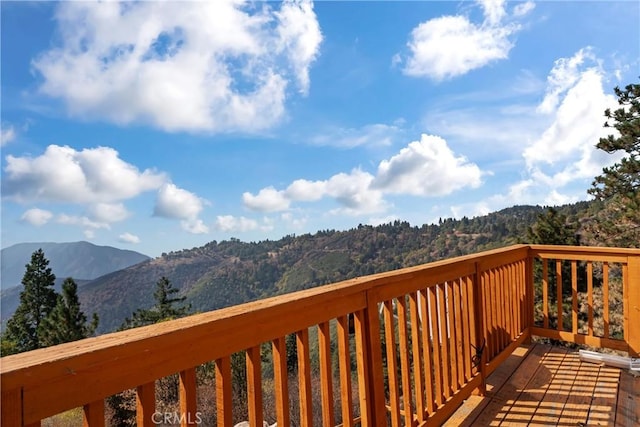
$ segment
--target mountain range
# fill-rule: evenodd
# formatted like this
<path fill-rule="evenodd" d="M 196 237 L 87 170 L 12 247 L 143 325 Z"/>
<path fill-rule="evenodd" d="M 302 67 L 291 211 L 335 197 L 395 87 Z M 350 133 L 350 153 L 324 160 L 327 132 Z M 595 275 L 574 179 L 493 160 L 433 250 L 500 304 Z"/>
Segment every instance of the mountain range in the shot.
<path fill-rule="evenodd" d="M 517 206 L 479 217 L 441 220 L 436 224 L 413 226 L 406 222 L 398 221 L 376 226 L 361 225 L 346 231 L 322 230 L 313 234 L 289 235 L 277 240 L 267 240 L 259 242 L 243 242 L 234 238 L 220 242 L 212 241 L 200 247 L 167 253 L 107 274 L 82 284 L 78 291 L 83 310 L 88 314 L 96 312 L 100 318 L 98 333 L 114 332 L 136 309 L 153 307 L 153 293 L 156 282 L 162 277 L 167 277 L 191 306 L 193 312 L 202 312 L 360 276 L 419 264 L 522 242 L 526 240 L 527 232 L 544 210 L 541 206 Z M 589 205 L 586 201 L 557 208 L 571 222 L 577 222 L 586 215 Z"/>
<path fill-rule="evenodd" d="M 150 259 L 148 256 L 131 250 L 124 250 L 106 246 L 98 246 L 88 242 L 61 243 L 41 242 L 21 243 L 2 249 L 0 254 L 1 264 L 1 284 L 0 303 L 2 320 L 8 318 L 15 310 L 19 302 L 19 294 L 22 289 L 21 281 L 25 271 L 25 266 L 30 262 L 32 253 L 38 249 L 42 249 L 56 278 L 56 289 L 59 290 L 62 282 L 68 277 L 72 277 L 78 283 L 79 287 L 88 282 L 104 275 Z"/>

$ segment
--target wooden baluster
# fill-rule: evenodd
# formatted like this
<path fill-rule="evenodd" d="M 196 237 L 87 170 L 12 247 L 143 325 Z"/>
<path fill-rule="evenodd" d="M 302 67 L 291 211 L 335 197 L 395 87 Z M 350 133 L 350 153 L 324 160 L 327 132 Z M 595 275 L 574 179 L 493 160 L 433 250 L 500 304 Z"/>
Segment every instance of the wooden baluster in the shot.
<path fill-rule="evenodd" d="M 411 334 L 413 361 L 416 401 L 416 408 L 418 423 L 425 421 L 425 411 L 424 407 L 425 397 L 423 368 L 423 355 L 421 349 L 420 330 L 425 327 L 420 318 L 418 307 L 420 306 L 418 299 L 417 292 L 413 292 L 409 294 L 409 309 L 411 320 Z"/>
<path fill-rule="evenodd" d="M 389 395 L 391 411 L 390 412 L 392 426 L 397 427 L 401 425 L 400 416 L 399 397 L 399 388 L 397 374 L 398 370 L 397 362 L 395 333 L 393 308 L 392 299 L 384 302 L 383 308 L 387 361 L 387 370 L 389 389 Z"/>
<path fill-rule="evenodd" d="M 459 390 L 457 369 L 459 353 L 457 346 L 457 332 L 455 325 L 454 290 L 453 292 L 454 282 L 448 282 L 445 284 L 446 294 L 446 307 L 448 331 L 449 351 L 450 379 L 450 383 L 453 394 Z"/>
<path fill-rule="evenodd" d="M 437 298 L 440 341 L 440 346 L 442 357 L 441 361 L 442 365 L 443 391 L 445 400 L 451 397 L 451 393 L 450 360 L 448 348 L 448 336 L 449 334 L 447 328 L 447 308 L 445 288 L 445 284 L 437 285 Z"/>
<path fill-rule="evenodd" d="M 105 423 L 105 415 L 104 411 L 105 409 L 104 400 L 102 399 L 83 406 L 83 427 L 104 427 Z"/>
<path fill-rule="evenodd" d="M 593 319 L 594 315 L 593 306 L 593 265 L 592 261 L 587 261 L 587 292 L 588 314 L 588 335 L 593 337 Z"/>
<path fill-rule="evenodd" d="M 577 261 L 572 259 L 571 264 L 571 275 L 572 297 L 572 333 L 577 335 L 578 331 L 578 301 L 577 278 Z"/>
<path fill-rule="evenodd" d="M 249 423 L 253 426 L 263 426 L 263 420 L 262 387 L 261 362 L 261 346 L 257 345 L 248 349 L 246 353 L 247 383 L 247 391 Z"/>
<path fill-rule="evenodd" d="M 563 298 L 562 261 L 560 260 L 556 260 L 556 282 L 557 304 L 557 330 L 562 332 L 563 328 Z"/>
<path fill-rule="evenodd" d="M 433 414 L 435 400 L 433 382 L 434 384 L 432 357 L 432 348 L 431 339 L 434 329 L 430 328 L 431 313 L 427 296 L 429 291 L 427 288 L 420 291 L 419 297 L 421 316 L 421 325 L 424 368 L 425 378 L 426 398 L 427 410 L 429 414 Z"/>
<path fill-rule="evenodd" d="M 398 321 L 399 344 L 400 350 L 400 362 L 402 386 L 403 408 L 404 411 L 405 425 L 408 426 L 412 424 L 413 417 L 412 402 L 413 395 L 411 385 L 409 354 L 409 348 L 407 324 L 407 308 L 405 298 L 406 297 L 402 296 L 397 299 Z"/>
<path fill-rule="evenodd" d="M 464 335 L 463 336 L 463 344 L 465 383 L 469 381 L 473 375 L 472 370 L 472 363 L 471 359 L 473 351 L 471 346 L 474 330 L 474 326 L 472 323 L 473 316 L 472 312 L 473 308 L 473 303 L 471 297 L 472 278 L 467 276 L 462 281 L 461 292 L 461 301 L 462 319 Z"/>
<path fill-rule="evenodd" d="M 233 421 L 232 412 L 232 384 L 231 361 L 230 356 L 227 356 L 215 361 L 216 398 L 217 423 L 218 427 L 223 427 L 232 425 Z"/>
<path fill-rule="evenodd" d="M 548 289 L 548 260 L 543 258 L 542 263 L 542 288 L 543 296 L 542 294 L 543 302 L 543 327 L 548 330 L 549 326 L 549 312 Z"/>
<path fill-rule="evenodd" d="M 197 424 L 200 417 L 197 411 L 197 392 L 196 369 L 197 368 L 194 367 L 181 371 L 179 375 L 179 395 L 181 419 L 181 427 L 185 427 Z"/>
<path fill-rule="evenodd" d="M 332 375 L 331 350 L 331 342 L 329 322 L 319 323 L 318 334 L 319 355 L 320 369 L 321 393 L 322 405 L 322 413 L 323 425 L 326 427 L 333 427 L 335 423 L 334 420 L 334 405 L 333 398 Z"/>
<path fill-rule="evenodd" d="M 304 329 L 296 333 L 297 341 L 298 369 L 300 414 L 300 418 L 301 426 L 313 426 L 312 399 L 311 378 L 309 348 L 309 333 L 308 329 Z"/>
<path fill-rule="evenodd" d="M 442 374 L 441 348 L 439 336 L 438 314 L 437 303 L 437 286 L 428 287 L 429 301 L 429 310 L 430 312 L 428 317 L 431 323 L 431 335 L 433 355 L 433 370 L 435 378 L 435 395 L 436 409 L 443 404 L 443 395 L 444 397 Z"/>
<path fill-rule="evenodd" d="M 286 337 L 280 337 L 273 341 L 272 346 L 274 373 L 274 379 L 276 404 L 277 426 L 289 427 L 290 423 L 289 397 L 288 386 L 288 371 L 287 360 Z"/>
<path fill-rule="evenodd" d="M 603 334 L 604 338 L 609 338 L 610 321 L 609 318 L 609 267 L 608 262 L 603 262 L 603 282 L 602 286 L 603 290 L 603 319 L 604 329 Z"/>
<path fill-rule="evenodd" d="M 457 381 L 460 388 L 465 384 L 465 373 L 464 375 L 465 364 L 464 337 L 463 326 L 461 321 L 462 313 L 464 309 L 461 305 L 461 289 L 463 278 L 456 280 L 453 284 L 453 291 L 455 326 L 456 335 L 455 336 L 456 347 L 455 348 L 457 356 L 457 372 L 458 376 Z"/>
<path fill-rule="evenodd" d="M 338 319 L 337 332 L 338 348 L 339 366 L 340 388 L 342 419 L 342 425 L 346 427 L 353 427 L 353 403 L 351 381 L 351 365 L 349 339 L 349 316 L 340 316 Z"/>
<path fill-rule="evenodd" d="M 153 415 L 156 411 L 155 385 L 155 381 L 154 381 L 141 385 L 136 388 L 136 425 L 139 427 L 149 427 L 158 425 L 154 422 Z"/>

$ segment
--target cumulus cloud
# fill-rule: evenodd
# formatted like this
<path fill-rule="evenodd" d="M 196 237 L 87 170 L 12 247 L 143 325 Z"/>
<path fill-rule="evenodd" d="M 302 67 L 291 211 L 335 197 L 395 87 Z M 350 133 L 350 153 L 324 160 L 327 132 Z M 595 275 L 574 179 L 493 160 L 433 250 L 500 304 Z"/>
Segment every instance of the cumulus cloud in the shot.
<path fill-rule="evenodd" d="M 108 147 L 89 148 L 78 151 L 68 146 L 49 145 L 43 154 L 37 157 L 16 157 L 9 154 L 6 158 L 7 164 L 5 168 L 6 176 L 2 183 L 4 196 L 21 203 L 44 201 L 67 203 L 110 203 L 134 197 L 146 191 L 158 188 L 166 179 L 164 174 L 148 169 L 141 172 L 134 166 L 121 160 L 117 151 Z"/>
<path fill-rule="evenodd" d="M 3 125 L 1 130 L 0 131 L 0 146 L 4 146 L 9 143 L 15 139 L 17 135 L 14 127 L 10 125 Z"/>
<path fill-rule="evenodd" d="M 586 191 L 595 176 L 599 175 L 603 168 L 619 160 L 622 154 L 608 154 L 596 148 L 599 138 L 615 132 L 615 128 L 603 128 L 605 108 L 618 108 L 616 97 L 604 89 L 608 75 L 602 66 L 602 61 L 587 47 L 576 52 L 573 56 L 556 60 L 548 74 L 546 87 L 542 101 L 531 109 L 532 115 L 546 125 L 522 148 L 521 159 L 523 165 L 522 178 L 510 185 L 504 193 L 489 197 L 479 203 L 470 203 L 452 208 L 454 213 L 477 211 L 481 209 L 494 211 L 498 209 L 516 204 L 533 204 L 556 205 L 570 203 L 586 199 Z"/>
<path fill-rule="evenodd" d="M 270 187 L 263 188 L 255 195 L 246 191 L 243 196 L 245 207 L 252 210 L 265 212 L 284 211 L 289 210 L 293 202 L 309 202 L 329 198 L 338 203 L 339 207 L 330 212 L 336 214 L 360 215 L 382 212 L 389 208 L 389 203 L 383 199 L 385 194 L 428 196 L 441 196 L 466 187 L 475 188 L 481 185 L 482 173 L 477 165 L 460 156 L 456 156 L 444 139 L 434 136 L 422 135 L 421 140 L 412 142 L 395 156 L 380 162 L 376 176 L 357 168 L 348 173 L 338 173 L 325 180 L 312 181 L 303 179 L 294 180 L 287 188 L 280 190 Z"/>
<path fill-rule="evenodd" d="M 108 147 L 87 148 L 79 151 L 67 146 L 50 145 L 43 154 L 35 157 L 29 156 L 18 157 L 10 155 L 6 157 L 5 175 L 2 181 L 3 197 L 19 203 L 48 202 L 62 204 L 74 204 L 84 206 L 86 215 L 80 216 L 61 214 L 55 219 L 58 223 L 78 226 L 87 229 L 109 228 L 109 224 L 126 220 L 131 215 L 122 202 L 157 189 L 158 194 L 154 211 L 154 215 L 181 220 L 182 229 L 192 233 L 207 233 L 209 228 L 198 218 L 206 202 L 193 193 L 178 187 L 169 181 L 165 173 L 150 169 L 141 170 L 121 159 L 117 151 Z M 33 223 L 28 219 L 36 217 L 27 216 L 24 222 Z"/>
<path fill-rule="evenodd" d="M 274 125 L 283 117 L 290 86 L 305 95 L 309 88 L 309 68 L 318 55 L 322 36 L 312 3 L 306 0 L 288 0 L 279 5 L 238 0 L 205 2 L 100 2 L 61 2 L 55 17 L 61 41 L 33 61 L 33 69 L 43 77 L 40 93 L 63 100 L 71 115 L 108 120 L 120 124 L 138 122 L 147 123 L 167 131 L 223 132 L 234 131 L 257 131 Z"/>
<path fill-rule="evenodd" d="M 223 215 L 219 217 L 218 215 L 215 223 L 215 227 L 219 230 L 223 232 L 245 232 L 257 229 L 259 228 L 259 223 L 255 220 L 244 217 L 243 216 L 237 217 L 230 215 Z"/>
<path fill-rule="evenodd" d="M 47 210 L 37 208 L 33 208 L 24 212 L 21 217 L 21 221 L 22 221 L 35 226 L 41 226 L 49 222 L 53 216 L 53 213 Z"/>
<path fill-rule="evenodd" d="M 589 46 L 580 50 L 570 58 L 560 58 L 555 61 L 554 65 L 547 78 L 547 87 L 544 99 L 538 107 L 538 112 L 550 114 L 555 112 L 557 108 L 562 96 L 578 82 L 582 75 L 581 67 L 586 63 L 584 61 L 595 62 L 596 58 Z"/>
<path fill-rule="evenodd" d="M 278 191 L 274 187 L 270 186 L 262 189 L 255 195 L 249 192 L 245 192 L 242 197 L 245 206 L 250 209 L 255 211 L 268 212 L 280 211 L 288 209 L 290 204 L 290 201 L 282 191 Z"/>
<path fill-rule="evenodd" d="M 65 225 L 73 225 L 82 227 L 88 229 L 110 229 L 110 225 L 106 223 L 102 222 L 95 221 L 91 219 L 86 216 L 73 215 L 63 214 L 58 215 L 55 220 L 57 223 Z"/>
<path fill-rule="evenodd" d="M 109 223 L 119 222 L 124 220 L 130 216 L 130 214 L 122 203 L 100 203 L 90 206 L 89 210 L 93 218 L 94 218 L 98 221 Z"/>
<path fill-rule="evenodd" d="M 208 228 L 198 217 L 203 209 L 205 201 L 193 193 L 178 187 L 172 183 L 165 183 L 158 191 L 154 212 L 155 216 L 182 220 L 181 225 L 184 230 L 194 234 L 200 234 L 209 232 Z"/>
<path fill-rule="evenodd" d="M 137 244 L 140 243 L 140 238 L 137 236 L 128 232 L 122 233 L 124 234 L 119 235 L 118 240 L 123 243 L 133 244 Z"/>
<path fill-rule="evenodd" d="M 384 160 L 380 163 L 374 186 L 390 193 L 415 195 L 420 196 L 436 196 L 448 194 L 465 187 L 478 188 L 481 184 L 481 172 L 478 166 L 469 162 L 463 157 L 456 157 L 443 138 L 436 136 L 423 134 L 420 140 L 412 142 L 389 160 Z"/>
<path fill-rule="evenodd" d="M 406 75 L 417 77 L 425 77 L 438 81 L 460 76 L 498 60 L 506 59 L 513 46 L 511 37 L 520 30 L 520 25 L 515 22 L 504 22 L 507 15 L 504 0 L 478 0 L 484 12 L 484 21 L 480 24 L 472 23 L 467 16 L 458 15 L 438 17 L 422 23 L 413 29 L 407 45 L 410 51 L 403 70 Z M 514 17 L 520 17 L 529 12 L 533 7 L 523 7 L 514 12 Z"/>
<path fill-rule="evenodd" d="M 613 95 L 605 93 L 603 86 L 604 72 L 597 64 L 597 58 L 593 58 L 589 67 L 581 66 L 586 58 L 584 50 L 580 50 L 571 58 L 558 60 L 550 73 L 549 88 L 540 108 L 541 112 L 553 114 L 553 121 L 543 134 L 524 150 L 523 155 L 528 169 L 534 179 L 557 188 L 565 185 L 572 181 L 589 179 L 600 173 L 603 167 L 618 159 L 595 148 L 597 141 L 613 130 L 603 128 L 603 113 L 606 108 L 617 108 L 616 100 Z"/>

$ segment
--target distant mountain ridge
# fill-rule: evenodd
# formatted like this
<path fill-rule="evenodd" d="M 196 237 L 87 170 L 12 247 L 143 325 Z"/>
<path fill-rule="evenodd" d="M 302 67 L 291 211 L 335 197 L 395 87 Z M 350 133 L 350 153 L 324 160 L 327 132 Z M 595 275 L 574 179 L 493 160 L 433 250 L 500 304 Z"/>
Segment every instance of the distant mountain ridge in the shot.
<path fill-rule="evenodd" d="M 37 242 L 16 244 L 1 250 L 1 289 L 5 290 L 20 284 L 25 271 L 25 265 L 29 263 L 33 252 L 40 248 L 44 251 L 46 257 L 50 262 L 49 266 L 58 278 L 72 277 L 77 280 L 91 280 L 110 273 L 150 259 L 148 256 L 134 251 L 120 249 L 108 246 L 100 246 L 84 241 L 65 243 Z"/>
<path fill-rule="evenodd" d="M 527 230 L 545 209 L 539 206 L 516 206 L 480 217 L 440 220 L 439 224 L 412 226 L 406 222 L 396 221 L 378 226 L 362 225 L 347 231 L 325 230 L 310 234 L 286 236 L 277 241 L 245 242 L 235 239 L 219 242 L 213 241 L 203 246 L 164 254 L 160 257 L 103 276 L 86 284 L 79 289 L 79 297 L 82 305 L 88 313 L 97 312 L 100 317 L 99 334 L 115 330 L 137 309 L 152 307 L 155 283 L 163 276 L 167 277 L 198 313 L 360 276 L 424 263 L 522 242 L 526 239 Z M 577 221 L 586 214 L 589 205 L 586 201 L 558 208 L 572 222 Z"/>
<path fill-rule="evenodd" d="M 49 266 L 56 277 L 55 290 L 60 291 L 62 282 L 68 277 L 73 277 L 80 289 L 88 282 L 109 273 L 149 260 L 148 256 L 134 251 L 120 249 L 108 246 L 98 246 L 88 242 L 82 242 L 61 243 L 41 242 L 16 244 L 1 250 L 1 274 L 2 288 L 0 292 L 0 314 L 2 322 L 10 317 L 18 306 L 20 293 L 22 290 L 21 281 L 25 271 L 25 267 L 30 261 L 32 253 L 40 248 L 44 251 L 45 256 L 50 262 Z"/>

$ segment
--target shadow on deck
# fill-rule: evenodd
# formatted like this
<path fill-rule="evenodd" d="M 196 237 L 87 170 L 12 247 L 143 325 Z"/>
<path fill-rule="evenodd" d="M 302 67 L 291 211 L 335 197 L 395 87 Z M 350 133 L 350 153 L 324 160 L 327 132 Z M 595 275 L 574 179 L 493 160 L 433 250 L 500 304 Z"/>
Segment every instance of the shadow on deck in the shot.
<path fill-rule="evenodd" d="M 445 426 L 568 426 L 640 426 L 640 377 L 635 377 L 628 371 L 587 362 L 580 361 L 578 352 L 566 348 L 540 344 L 521 346 L 487 379 L 487 393 L 485 397 L 471 396 L 447 422 Z"/>

